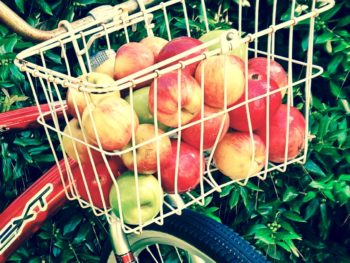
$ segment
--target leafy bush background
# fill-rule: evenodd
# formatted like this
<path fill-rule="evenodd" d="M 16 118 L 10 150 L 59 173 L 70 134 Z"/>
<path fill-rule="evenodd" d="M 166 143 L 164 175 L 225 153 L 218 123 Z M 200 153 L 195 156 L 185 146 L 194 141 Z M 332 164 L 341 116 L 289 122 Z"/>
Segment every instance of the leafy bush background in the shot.
<path fill-rule="evenodd" d="M 347 103 L 349 98 L 350 40 L 350 2 L 346 0 L 339 0 L 334 8 L 316 18 L 314 57 L 314 63 L 326 69 L 322 76 L 313 81 L 313 101 L 310 117 L 310 128 L 315 137 L 310 144 L 309 159 L 305 165 L 292 165 L 285 173 L 273 172 L 266 181 L 252 180 L 244 187 L 236 185 L 228 187 L 221 193 L 207 198 L 206 207 L 193 208 L 229 225 L 265 253 L 272 260 L 287 262 L 350 262 L 350 204 L 350 167 L 349 107 Z M 101 246 L 106 239 L 106 228 L 105 223 L 96 218 L 87 211 L 83 211 L 74 204 L 69 204 L 52 219 L 11 257 L 10 261 L 39 262 L 43 260 L 65 262 L 69 261 L 84 262 L 98 261 Z M 42 131 L 33 129 L 17 133 L 0 135 L 0 172 L 0 211 L 54 163 L 48 144 Z M 14 66 L 13 60 L 17 52 L 33 44 L 0 25 L 0 112 L 33 104 L 30 88 L 22 73 Z M 34 0 L 30 1 L 18 0 L 5 2 L 24 18 L 33 26 L 48 29 L 56 27 L 59 20 L 65 19 L 70 21 L 86 15 L 88 10 L 101 4 L 116 4 L 121 1 L 95 0 Z M 216 18 L 229 21 L 233 19 L 231 11 L 238 1 L 220 0 L 218 1 L 207 1 L 211 28 L 223 26 Z M 295 35 L 300 35 L 300 41 L 295 41 L 295 51 L 298 58 L 304 59 L 307 40 L 305 34 L 306 26 L 295 26 Z M 199 32 L 204 26 L 194 19 Z M 179 28 L 184 24 L 175 14 Z M 308 4 L 308 1 L 297 1 L 301 4 Z M 273 1 L 262 1 L 267 5 Z"/>

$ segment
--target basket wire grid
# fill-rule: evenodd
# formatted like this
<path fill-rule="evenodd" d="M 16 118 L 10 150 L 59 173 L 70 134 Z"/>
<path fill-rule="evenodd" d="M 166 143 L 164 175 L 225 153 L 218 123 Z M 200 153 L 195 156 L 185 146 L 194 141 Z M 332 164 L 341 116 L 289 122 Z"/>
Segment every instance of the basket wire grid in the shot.
<path fill-rule="evenodd" d="M 251 177 L 255 176 L 263 180 L 267 178 L 268 173 L 276 170 L 284 172 L 288 165 L 297 162 L 303 164 L 306 160 L 309 136 L 308 126 L 311 95 L 311 80 L 323 72 L 322 68 L 312 64 L 315 17 L 334 6 L 334 1 L 311 1 L 308 11 L 296 16 L 296 9 L 298 4 L 295 0 L 289 1 L 290 18 L 281 22 L 278 16 L 278 1 L 274 0 L 272 6 L 272 20 L 269 26 L 263 29 L 259 28 L 261 12 L 270 11 L 257 0 L 249 8 L 255 11 L 254 31 L 250 32 L 244 27 L 243 18 L 244 8 L 241 1 L 237 8 L 236 29 L 229 30 L 226 36 L 217 38 L 166 60 L 111 83 L 100 85 L 89 83 L 78 78 L 79 74 L 86 74 L 92 71 L 91 64 L 92 52 L 103 45 L 105 49 L 116 49 L 116 43 L 129 43 L 136 34 L 128 31 L 142 32 L 146 36 L 157 35 L 157 23 L 163 23 L 164 35 L 170 40 L 181 35 L 174 35 L 175 25 L 171 25 L 172 20 L 169 14 L 172 10 L 181 8 L 185 24 L 186 35 L 190 37 L 193 31 L 189 18 L 186 0 L 170 0 L 146 8 L 142 1 L 138 1 L 141 11 L 131 14 L 114 6 L 110 12 L 91 23 L 73 30 L 68 22 L 64 21 L 59 24 L 67 29 L 66 33 L 21 52 L 17 57 L 16 64 L 21 70 L 26 72 L 37 105 L 44 102 L 49 103 L 51 111 L 47 113 L 41 113 L 38 122 L 43 125 L 56 162 L 58 163 L 61 155 L 54 142 L 54 136 L 59 140 L 68 173 L 67 177 L 59 170 L 68 200 L 77 200 L 82 208 L 91 208 L 96 216 L 105 216 L 110 223 L 116 219 L 111 216 L 111 210 L 106 204 L 92 152 L 96 151 L 100 153 L 117 190 L 118 199 L 120 200 L 120 193 L 117 181 L 109 164 L 107 158 L 118 156 L 131 152 L 133 157 L 138 213 L 138 225 L 129 225 L 124 222 L 122 204 L 118 203 L 122 228 L 127 233 L 142 231 L 143 227 L 152 223 L 163 224 L 164 218 L 173 214 L 181 214 L 181 210 L 194 204 L 204 205 L 207 196 L 234 182 L 245 185 Z M 217 169 L 213 161 L 213 156 L 224 128 L 226 113 L 241 106 L 246 108 L 252 151 L 251 161 L 255 159 L 255 147 L 251 119 L 249 113 L 249 103 L 262 98 L 266 99 L 266 122 L 267 136 L 269 133 L 269 109 L 270 95 L 286 89 L 287 116 L 293 103 L 293 90 L 304 85 L 304 115 L 306 122 L 303 153 L 294 159 L 288 160 L 289 125 L 287 125 L 285 154 L 284 163 L 276 164 L 268 162 L 269 150 L 269 135 L 266 139 L 266 148 L 264 168 L 258 173 L 245 175 L 243 179 L 218 181 Z M 275 60 L 287 64 L 288 85 L 254 98 L 248 98 L 248 92 L 245 92 L 245 101 L 232 107 L 227 101 L 227 77 L 226 62 L 223 66 L 224 70 L 224 86 L 223 107 L 216 113 L 204 118 L 204 98 L 201 103 L 201 119 L 181 125 L 181 85 L 182 69 L 187 66 L 217 55 L 228 56 L 228 52 L 243 44 L 248 50 L 245 56 L 247 62 L 249 57 L 265 56 L 269 60 Z M 70 120 L 65 102 L 66 90 L 76 90 L 84 94 L 85 103 L 90 104 L 89 95 L 120 91 L 130 93 L 130 107 L 134 109 L 133 92 L 134 87 L 147 81 L 153 81 L 154 89 L 154 117 L 155 135 L 152 139 L 136 144 L 134 113 L 130 110 L 131 128 L 130 148 L 112 151 L 103 149 L 92 114 L 91 108 L 87 107 L 96 137 L 96 145 L 89 142 L 86 132 L 82 128 L 82 138 L 76 138 L 69 127 L 67 132 L 62 131 Z M 160 155 L 160 140 L 165 137 L 177 138 L 177 144 L 180 145 L 181 134 L 184 129 L 199 124 L 201 127 L 200 142 L 200 153 L 205 157 L 205 164 L 200 158 L 200 182 L 196 192 L 186 192 L 183 204 L 175 208 L 164 198 L 164 211 L 162 204 L 157 217 L 141 223 L 141 208 L 138 178 L 137 151 L 142 146 L 152 143 L 156 145 L 157 167 L 156 177 L 161 188 Z M 161 134 L 158 130 L 157 97 L 158 80 L 161 75 L 176 71 L 178 78 L 177 107 L 177 127 Z M 92 197 L 80 158 L 76 159 L 86 189 L 88 200 L 82 199 L 77 188 L 73 172 L 69 165 L 69 158 L 62 143 L 63 137 L 70 138 L 73 142 L 75 153 L 78 157 L 77 144 L 85 145 L 97 184 L 103 207 L 98 207 L 92 202 Z M 305 62 L 293 59 L 294 27 L 304 21 L 309 21 L 307 58 Z M 204 122 L 215 117 L 222 117 L 221 126 L 214 145 L 211 150 L 205 152 L 203 147 L 204 135 Z M 276 37 L 283 37 L 277 33 L 281 30 L 288 30 L 287 57 L 276 53 Z M 204 25 L 205 31 L 209 31 L 208 17 L 205 0 L 201 0 L 198 4 L 201 21 Z M 59 52 L 63 64 L 58 68 L 50 68 L 50 52 Z M 189 59 L 185 57 L 201 50 L 219 44 L 220 47 L 200 54 Z M 175 174 L 175 194 L 177 194 L 179 157 L 179 148 L 178 146 Z M 73 96 L 77 122 L 81 125 L 83 120 Z M 204 96 L 204 68 L 203 63 L 201 67 L 202 77 L 200 83 L 202 99 Z M 292 79 L 296 72 L 304 72 L 298 80 Z M 63 120 L 58 118 L 57 111 L 63 109 Z M 245 73 L 245 89 L 248 89 L 248 77 Z M 244 64 L 244 71 L 248 73 L 248 63 Z M 267 74 L 267 83 L 270 83 L 271 74 Z M 261 49 L 259 39 L 265 40 Z M 50 114 L 52 121 L 45 121 Z M 164 197 L 174 195 L 164 193 Z M 267 69 L 270 73 L 270 62 Z M 230 39 L 225 38 L 230 34 Z"/>

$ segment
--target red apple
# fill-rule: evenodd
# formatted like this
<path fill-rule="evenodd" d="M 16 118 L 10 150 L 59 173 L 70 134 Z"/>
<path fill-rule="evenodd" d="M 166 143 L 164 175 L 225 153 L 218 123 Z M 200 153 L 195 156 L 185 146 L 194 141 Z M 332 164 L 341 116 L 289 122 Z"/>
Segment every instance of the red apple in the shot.
<path fill-rule="evenodd" d="M 178 72 L 171 72 L 161 76 L 157 79 L 153 81 L 149 93 L 149 107 L 150 111 L 154 116 L 154 103 L 155 105 L 154 89 L 157 84 L 157 98 L 157 117 L 159 121 L 169 127 L 176 127 L 179 125 L 178 116 L 178 101 L 180 96 L 181 116 L 180 115 L 182 125 L 189 123 L 192 119 L 201 109 L 201 91 L 200 87 L 194 78 L 189 75 L 182 73 L 181 76 L 180 83 L 178 80 Z"/>
<path fill-rule="evenodd" d="M 227 106 L 236 102 L 242 95 L 244 91 L 245 80 L 244 67 L 244 62 L 238 57 L 231 55 L 228 56 L 220 55 L 218 56 L 213 56 L 200 62 L 196 70 L 195 75 L 196 80 L 201 83 L 203 78 L 204 84 L 204 103 L 212 107 L 219 108 L 224 108 L 225 90 L 226 89 Z M 226 76 L 226 86 L 225 83 L 225 74 Z M 204 76 L 202 77 L 203 72 Z"/>
<path fill-rule="evenodd" d="M 125 44 L 118 49 L 116 55 L 114 73 L 114 79 L 120 79 L 137 72 L 150 66 L 154 64 L 154 56 L 152 51 L 146 45 L 139 43 L 133 42 Z"/>
<path fill-rule="evenodd" d="M 290 107 L 290 113 L 288 116 L 288 105 L 282 104 L 271 118 L 270 120 L 269 133 L 269 161 L 277 163 L 281 163 L 285 161 L 285 150 L 287 145 L 287 160 L 290 160 L 296 157 L 304 148 L 305 132 L 306 125 L 304 117 L 299 111 L 299 110 L 293 107 Z M 257 130 L 256 133 L 261 137 L 264 142 L 266 142 L 266 126 L 261 127 L 263 128 Z M 287 133 L 287 128 L 289 124 L 288 145 L 286 141 Z"/>
<path fill-rule="evenodd" d="M 265 156 L 266 152 L 265 145 L 261 138 L 253 133 L 253 139 L 248 132 L 233 132 L 231 133 L 227 133 L 217 146 L 214 153 L 214 161 L 218 169 L 225 175 L 229 177 L 233 180 L 238 180 L 247 178 L 259 172 L 265 166 Z M 253 142 L 254 146 L 255 151 L 253 151 Z M 254 153 L 254 160 L 252 158 Z"/>
<path fill-rule="evenodd" d="M 200 161 L 201 155 L 199 150 L 183 142 L 180 142 L 180 147 L 178 165 L 177 190 L 179 194 L 193 189 L 197 186 L 200 180 L 201 172 L 200 165 Z M 170 193 L 175 193 L 175 184 L 177 152 L 178 146 L 177 148 L 178 140 L 171 140 L 172 151 L 172 155 L 167 163 L 161 165 L 161 180 L 162 186 L 165 192 Z M 205 160 L 202 156 L 202 163 L 203 167 L 202 171 L 204 171 L 205 164 Z"/>
<path fill-rule="evenodd" d="M 282 66 L 277 62 L 274 60 L 270 60 L 270 79 L 272 79 L 278 86 L 280 88 L 284 87 L 288 85 L 288 76 L 286 72 Z M 255 57 L 257 58 L 253 58 L 248 61 L 248 75 L 257 74 L 264 75 L 268 75 L 269 73 L 268 71 L 267 73 L 268 67 L 268 59 L 265 57 Z M 286 92 L 286 89 L 281 90 L 282 98 Z"/>
<path fill-rule="evenodd" d="M 253 101 L 249 103 L 249 112 L 252 128 L 253 131 L 265 124 L 266 122 L 267 100 L 269 96 L 269 112 L 271 117 L 275 113 L 280 105 L 282 100 L 280 91 L 268 96 L 266 93 L 278 89 L 277 84 L 272 80 L 270 80 L 270 89 L 266 79 L 266 75 L 252 74 L 254 75 L 249 76 L 248 83 L 248 99 L 252 99 L 265 94 L 265 97 Z M 249 131 L 248 121 L 247 114 L 246 106 L 245 104 L 229 112 L 230 118 L 230 127 L 240 131 Z M 236 105 L 245 101 L 245 92 L 238 101 L 231 106 Z"/>
<path fill-rule="evenodd" d="M 200 40 L 189 37 L 183 36 L 185 37 L 179 37 L 172 40 L 167 43 L 161 50 L 156 61 L 159 62 L 163 61 L 193 48 L 202 44 L 204 43 L 200 41 Z M 180 61 L 184 61 L 197 56 L 201 54 L 206 51 L 208 50 L 206 49 L 200 49 L 199 51 L 193 52 L 189 55 L 172 63 L 168 64 L 171 65 L 175 64 Z M 189 75 L 193 75 L 197 66 L 199 62 L 195 62 L 186 66 L 183 71 L 189 74 Z"/>
<path fill-rule="evenodd" d="M 149 36 L 151 37 L 147 37 L 141 40 L 140 43 L 143 44 L 149 48 L 153 53 L 156 62 L 160 51 L 168 42 L 168 41 L 162 38 L 154 36 Z"/>
<path fill-rule="evenodd" d="M 228 130 L 229 126 L 229 117 L 228 113 L 224 113 L 216 117 L 212 117 L 204 122 L 203 127 L 203 149 L 205 150 L 213 147 L 217 137 L 218 137 L 222 122 L 224 122 L 222 132 L 219 140 L 221 140 Z M 181 136 L 183 141 L 199 149 L 200 149 L 201 129 L 201 123 L 194 125 L 182 130 Z M 214 114 L 215 114 L 221 111 L 215 108 L 210 107 L 205 105 L 204 108 L 204 113 L 203 117 L 205 118 L 209 117 Z M 201 113 L 199 113 L 193 118 L 192 122 L 197 121 L 201 119 Z"/>
<path fill-rule="evenodd" d="M 129 151 L 122 155 L 122 159 L 126 167 L 130 170 L 134 170 L 134 157 L 136 161 L 137 169 L 138 173 L 147 174 L 154 174 L 157 170 L 157 152 L 159 149 L 159 162 L 163 163 L 168 160 L 171 156 L 171 143 L 169 137 L 165 136 L 159 138 L 159 144 L 157 141 L 147 143 L 141 146 L 138 144 L 142 144 L 156 137 L 156 130 L 153 124 L 140 124 L 136 131 L 135 138 L 136 156 L 134 156 L 133 151 Z M 158 136 L 159 136 L 165 133 L 160 129 L 158 129 Z M 132 147 L 130 142 L 125 149 Z"/>
<path fill-rule="evenodd" d="M 88 191 L 90 194 L 91 200 L 94 206 L 102 209 L 104 208 L 103 203 L 101 196 L 101 192 L 102 190 L 102 196 L 105 202 L 106 207 L 109 208 L 109 193 L 113 183 L 110 172 L 104 161 L 96 164 L 96 169 L 97 175 L 96 177 L 91 163 L 86 163 L 82 165 L 82 172 L 78 164 L 72 169 L 72 173 L 75 180 L 78 193 L 83 200 L 89 203 Z M 123 165 L 119 157 L 113 157 L 108 159 L 108 164 L 111 170 L 113 176 L 116 178 L 125 170 Z M 98 185 L 98 181 L 101 186 L 101 190 Z M 86 186 L 85 188 L 84 177 L 86 181 Z"/>

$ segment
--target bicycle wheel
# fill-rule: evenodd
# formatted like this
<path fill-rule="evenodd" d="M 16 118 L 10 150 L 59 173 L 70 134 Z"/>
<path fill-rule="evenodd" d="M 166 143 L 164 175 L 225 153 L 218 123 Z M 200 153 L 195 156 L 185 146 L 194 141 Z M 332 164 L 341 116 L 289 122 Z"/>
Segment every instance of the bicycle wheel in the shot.
<path fill-rule="evenodd" d="M 267 262 L 266 258 L 246 241 L 228 227 L 198 213 L 185 209 L 181 216 L 174 215 L 164 219 L 164 225 L 159 225 L 153 224 L 146 227 L 140 235 L 132 234 L 128 236 L 129 242 L 132 250 L 141 263 L 148 262 L 218 262 L 222 263 L 243 262 Z M 101 262 L 116 262 L 114 255 L 112 251 L 110 242 L 106 242 L 102 252 Z"/>

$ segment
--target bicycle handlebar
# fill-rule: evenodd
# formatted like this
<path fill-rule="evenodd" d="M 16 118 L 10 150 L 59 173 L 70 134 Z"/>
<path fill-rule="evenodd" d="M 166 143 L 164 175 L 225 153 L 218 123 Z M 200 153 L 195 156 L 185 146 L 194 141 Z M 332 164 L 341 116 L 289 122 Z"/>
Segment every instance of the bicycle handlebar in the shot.
<path fill-rule="evenodd" d="M 15 32 L 22 36 L 31 40 L 37 41 L 41 42 L 52 38 L 66 32 L 66 28 L 62 27 L 49 31 L 41 30 L 35 28 L 31 26 L 14 12 L 4 3 L 0 0 L 0 20 L 7 26 Z M 128 1 L 109 8 L 116 9 L 131 12 L 135 11 L 139 6 L 138 2 L 141 1 L 146 5 L 147 5 L 155 1 L 154 0 L 130 0 Z M 93 21 L 94 17 L 91 15 L 71 23 L 73 29 L 83 25 Z"/>

